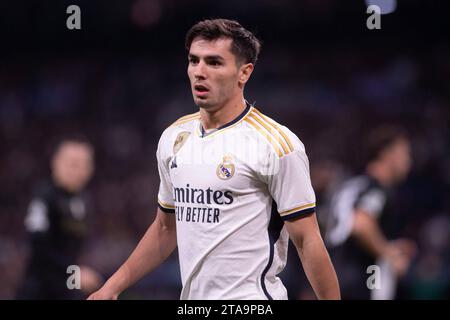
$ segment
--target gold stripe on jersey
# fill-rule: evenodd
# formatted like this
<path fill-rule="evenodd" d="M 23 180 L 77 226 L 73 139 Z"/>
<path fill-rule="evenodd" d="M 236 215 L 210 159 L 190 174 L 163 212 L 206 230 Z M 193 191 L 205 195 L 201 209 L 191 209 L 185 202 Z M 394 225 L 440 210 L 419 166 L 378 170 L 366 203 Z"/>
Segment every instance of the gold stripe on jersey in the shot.
<path fill-rule="evenodd" d="M 175 209 L 175 206 L 173 205 L 171 205 L 162 201 L 158 199 L 158 203 L 164 208 L 169 209 Z"/>
<path fill-rule="evenodd" d="M 199 115 L 200 113 L 199 111 L 191 114 L 189 114 L 181 117 L 176 121 L 184 120 L 188 118 L 191 118 Z"/>
<path fill-rule="evenodd" d="M 275 141 L 274 142 L 273 136 L 270 135 L 262 129 L 253 121 L 248 117 L 247 116 L 244 120 L 252 126 L 266 138 L 272 145 L 280 158 L 284 155 L 283 154 L 282 152 Z"/>
<path fill-rule="evenodd" d="M 281 216 L 285 216 L 291 214 L 291 213 L 307 209 L 315 207 L 316 203 L 314 202 L 315 203 L 306 204 L 289 210 L 281 212 L 280 213 Z"/>
<path fill-rule="evenodd" d="M 255 113 L 251 113 L 249 116 L 253 118 L 255 120 L 269 132 L 281 146 L 284 152 L 284 154 L 288 154 L 289 152 L 288 146 L 286 144 L 280 136 L 275 133 L 276 130 L 271 126 L 269 124 L 264 118 L 260 117 L 258 117 Z"/>
<path fill-rule="evenodd" d="M 175 121 L 171 126 L 177 125 L 189 122 L 196 119 L 200 118 L 200 112 L 195 112 L 197 113 L 190 114 L 182 117 Z"/>
<path fill-rule="evenodd" d="M 278 125 L 277 125 L 266 116 L 259 111 L 255 108 L 252 110 L 262 118 L 266 120 L 267 124 L 268 123 L 277 130 L 280 134 L 285 140 L 288 146 L 289 146 L 289 150 L 292 152 L 294 148 L 290 140 L 286 134 L 280 129 Z"/>

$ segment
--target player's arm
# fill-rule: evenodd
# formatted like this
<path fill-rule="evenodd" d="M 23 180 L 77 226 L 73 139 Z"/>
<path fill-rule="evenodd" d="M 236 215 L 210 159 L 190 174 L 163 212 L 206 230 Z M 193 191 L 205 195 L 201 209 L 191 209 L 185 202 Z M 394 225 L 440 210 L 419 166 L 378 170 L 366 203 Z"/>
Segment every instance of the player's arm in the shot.
<path fill-rule="evenodd" d="M 407 270 L 411 259 L 415 251 L 415 245 L 410 240 L 404 239 L 400 239 L 392 241 L 387 240 L 380 227 L 377 218 L 373 215 L 362 209 L 355 209 L 353 222 L 352 235 L 370 255 L 376 258 L 383 258 L 389 261 L 398 276 L 402 276 Z"/>
<path fill-rule="evenodd" d="M 340 299 L 340 290 L 338 280 L 333 266 L 321 236 L 318 225 L 315 213 L 297 219 L 285 221 L 285 225 L 292 240 L 296 248 L 307 277 L 318 299 Z"/>
<path fill-rule="evenodd" d="M 59 250 L 55 250 L 54 246 L 49 245 L 51 235 L 55 226 L 52 216 L 54 217 L 54 212 L 52 215 L 50 208 L 51 208 L 52 196 L 46 189 L 38 190 L 38 191 L 33 199 L 29 204 L 27 213 L 25 217 L 24 223 L 31 246 L 36 255 L 37 256 L 51 262 L 56 265 L 65 269 L 69 265 L 74 263 L 69 261 L 64 253 Z"/>
<path fill-rule="evenodd" d="M 154 269 L 167 259 L 170 254 L 176 249 L 176 227 L 175 214 L 165 213 L 158 207 L 156 218 L 150 226 L 130 256 L 125 262 L 106 282 L 101 289 L 91 295 L 88 299 L 117 299 L 118 295 Z"/>
<path fill-rule="evenodd" d="M 382 256 L 384 252 L 387 247 L 388 242 L 382 232 L 380 228 L 377 220 L 374 216 L 369 214 L 361 209 L 356 209 L 354 212 L 354 218 L 352 231 L 352 235 L 372 256 L 376 258 Z"/>
<path fill-rule="evenodd" d="M 295 245 L 309 281 L 319 299 L 340 299 L 340 290 L 336 274 L 325 246 L 321 237 L 315 213 L 316 199 L 310 178 L 309 163 L 303 143 L 291 132 L 286 128 L 278 128 L 279 132 L 283 132 L 282 137 L 285 144 L 284 155 L 280 155 L 281 152 L 272 152 L 268 153 L 266 168 L 267 176 L 267 184 L 271 195 L 277 206 L 281 218 L 284 222 L 291 239 Z"/>

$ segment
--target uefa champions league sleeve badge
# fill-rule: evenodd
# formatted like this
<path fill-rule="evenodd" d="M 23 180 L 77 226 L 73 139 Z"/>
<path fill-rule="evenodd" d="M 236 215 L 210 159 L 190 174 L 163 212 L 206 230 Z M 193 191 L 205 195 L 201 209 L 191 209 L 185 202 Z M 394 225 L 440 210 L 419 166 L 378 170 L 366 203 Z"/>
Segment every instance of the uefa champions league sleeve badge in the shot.
<path fill-rule="evenodd" d="M 186 131 L 179 133 L 176 139 L 175 140 L 173 147 L 173 154 L 176 155 L 176 154 L 186 142 L 190 134 L 190 132 Z"/>

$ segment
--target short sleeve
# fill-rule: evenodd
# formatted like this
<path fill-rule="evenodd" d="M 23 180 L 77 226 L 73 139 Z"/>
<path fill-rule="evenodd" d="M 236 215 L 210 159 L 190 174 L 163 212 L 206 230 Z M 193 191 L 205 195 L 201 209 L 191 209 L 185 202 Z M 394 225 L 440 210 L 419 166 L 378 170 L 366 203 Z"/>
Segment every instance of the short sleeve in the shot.
<path fill-rule="evenodd" d="M 175 207 L 173 197 L 173 189 L 170 177 L 169 170 L 169 165 L 170 157 L 164 155 L 164 141 L 162 136 L 158 145 L 158 149 L 156 153 L 157 159 L 160 182 L 158 194 L 158 205 L 160 209 L 164 212 L 169 213 L 175 213 Z"/>
<path fill-rule="evenodd" d="M 381 190 L 377 188 L 371 188 L 360 196 L 359 200 L 355 204 L 355 208 L 362 210 L 373 217 L 378 218 L 381 214 L 385 205 L 386 201 L 386 197 L 385 193 Z"/>
<path fill-rule="evenodd" d="M 282 220 L 288 220 L 296 218 L 315 212 L 316 200 L 314 191 L 311 183 L 308 159 L 303 145 L 298 139 L 298 143 L 293 151 L 279 158 L 276 154 L 272 153 L 269 160 L 271 169 L 271 173 L 267 181 L 270 194 L 275 201 Z"/>
<path fill-rule="evenodd" d="M 42 233 L 47 232 L 50 226 L 48 204 L 43 198 L 39 197 L 35 197 L 29 204 L 27 213 L 24 222 L 26 230 L 31 233 L 40 232 Z"/>

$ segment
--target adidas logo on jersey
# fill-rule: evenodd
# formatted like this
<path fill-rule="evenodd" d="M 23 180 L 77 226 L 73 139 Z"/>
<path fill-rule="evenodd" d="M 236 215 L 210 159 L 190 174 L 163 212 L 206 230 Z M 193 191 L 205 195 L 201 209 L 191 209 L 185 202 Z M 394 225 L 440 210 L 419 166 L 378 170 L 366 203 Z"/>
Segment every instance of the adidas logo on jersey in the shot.
<path fill-rule="evenodd" d="M 179 167 L 177 166 L 176 157 L 174 157 L 171 164 L 170 169 L 173 169 Z"/>

